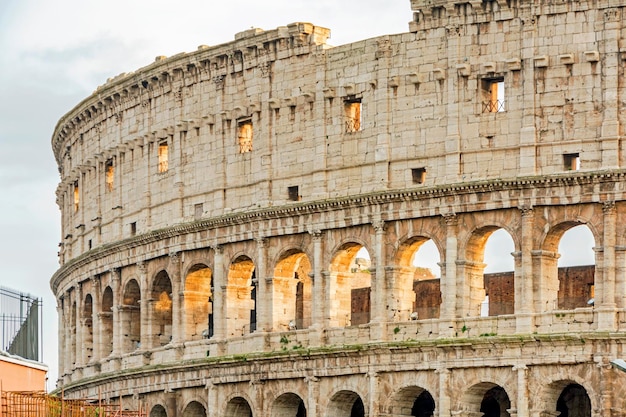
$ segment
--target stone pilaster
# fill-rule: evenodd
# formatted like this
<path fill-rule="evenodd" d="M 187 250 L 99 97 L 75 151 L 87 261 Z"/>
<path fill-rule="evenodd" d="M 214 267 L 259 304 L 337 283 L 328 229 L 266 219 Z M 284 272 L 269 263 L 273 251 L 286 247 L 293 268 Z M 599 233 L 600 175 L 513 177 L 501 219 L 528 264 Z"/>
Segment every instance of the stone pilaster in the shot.
<path fill-rule="evenodd" d="M 529 406 L 528 376 L 528 369 L 526 365 L 521 364 L 513 367 L 513 371 L 517 371 L 517 390 L 516 407 L 517 417 L 530 417 L 528 406 Z"/>
<path fill-rule="evenodd" d="M 100 279 L 99 277 L 92 277 L 92 298 L 93 302 L 92 319 L 92 342 L 93 346 L 92 355 L 92 362 L 99 361 L 102 356 L 101 342 L 103 339 L 103 335 L 101 335 L 101 323 L 99 315 L 102 309 L 101 307 L 102 295 Z M 105 337 L 110 337 L 113 335 L 105 335 Z"/>
<path fill-rule="evenodd" d="M 112 356 L 119 356 L 122 351 L 122 336 L 123 332 L 120 314 L 120 308 L 123 299 L 119 269 L 112 269 L 110 272 L 111 288 L 113 295 L 112 326 L 113 330 L 113 347 Z"/>
<path fill-rule="evenodd" d="M 145 262 L 138 263 L 140 294 L 140 348 L 143 350 L 148 349 L 152 347 L 151 342 L 151 322 L 150 307 L 151 303 L 150 286 L 148 282 L 147 269 Z"/>
<path fill-rule="evenodd" d="M 532 316 L 534 303 L 533 302 L 533 263 L 532 259 L 534 224 L 534 212 L 532 207 L 528 206 L 523 206 L 519 208 L 521 216 L 521 239 L 520 264 L 519 273 L 514 277 L 515 287 L 515 299 L 516 333 L 532 333 L 534 326 Z"/>
<path fill-rule="evenodd" d="M 604 230 L 603 239 L 602 274 L 595 278 L 595 306 L 598 316 L 598 330 L 605 331 L 616 331 L 617 319 L 615 307 L 616 309 L 616 254 L 615 247 L 617 235 L 616 225 L 617 215 L 614 201 L 607 201 L 603 203 L 603 224 Z"/>
<path fill-rule="evenodd" d="M 74 290 L 76 300 L 75 321 L 76 325 L 75 332 L 75 367 L 80 367 L 84 365 L 84 360 L 83 355 L 84 351 L 83 346 L 83 323 L 82 319 L 83 305 L 83 299 L 82 284 L 79 283 L 75 285 Z"/>
<path fill-rule="evenodd" d="M 168 271 L 170 275 L 170 280 L 172 288 L 172 343 L 176 344 L 181 343 L 184 339 L 184 319 L 183 300 L 184 294 L 181 287 L 182 279 L 182 266 L 181 257 L 178 252 L 173 252 L 169 254 L 170 261 Z"/>
<path fill-rule="evenodd" d="M 272 276 L 268 274 L 267 267 L 267 248 L 268 244 L 267 239 L 260 237 L 256 239 L 257 258 L 255 267 L 257 282 L 256 310 L 257 312 L 257 331 L 266 332 L 272 331 L 273 315 L 273 303 Z"/>
<path fill-rule="evenodd" d="M 224 268 L 224 260 L 223 247 L 220 245 L 214 245 L 212 248 L 214 252 L 214 265 L 213 278 L 214 286 L 213 303 L 214 325 L 214 337 L 218 340 L 225 338 L 225 303 L 224 301 L 226 285 L 226 276 Z"/>
<path fill-rule="evenodd" d="M 440 329 L 440 336 L 445 337 L 453 335 L 455 332 L 453 321 L 457 314 L 457 270 L 458 248 L 457 235 L 458 217 L 453 213 L 448 213 L 443 215 L 446 226 L 446 244 L 444 268 L 442 268 L 442 273 L 440 281 L 440 288 L 442 296 L 442 301 L 440 313 L 440 318 L 449 324 L 442 323 Z"/>
<path fill-rule="evenodd" d="M 385 254 L 384 250 L 385 230 L 385 222 L 379 219 L 371 223 L 375 231 L 374 250 L 374 259 L 376 263 L 374 278 L 371 283 L 371 304 L 370 321 L 372 324 L 372 330 L 371 337 L 375 340 L 383 340 L 386 334 L 385 327 L 386 322 L 385 317 L 385 307 L 388 300 L 385 270 Z"/>
<path fill-rule="evenodd" d="M 451 414 L 451 397 L 449 388 L 450 372 L 451 371 L 447 369 L 442 367 L 435 370 L 435 373 L 438 374 L 439 380 L 439 402 L 439 407 L 436 414 L 440 417 L 449 417 Z"/>

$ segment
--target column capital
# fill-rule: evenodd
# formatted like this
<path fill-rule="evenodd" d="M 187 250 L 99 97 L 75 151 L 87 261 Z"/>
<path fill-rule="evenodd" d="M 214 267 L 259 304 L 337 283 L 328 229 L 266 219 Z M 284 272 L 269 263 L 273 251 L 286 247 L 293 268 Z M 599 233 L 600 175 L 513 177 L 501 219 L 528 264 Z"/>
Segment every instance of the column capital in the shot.
<path fill-rule="evenodd" d="M 447 226 L 453 226 L 457 225 L 458 221 L 458 217 L 455 212 L 451 211 L 447 213 L 443 213 L 442 215 Z"/>
<path fill-rule="evenodd" d="M 224 251 L 224 249 L 223 245 L 215 243 L 215 244 L 210 245 L 210 248 L 214 250 L 216 254 L 218 254 L 222 255 Z"/>
<path fill-rule="evenodd" d="M 141 274 L 145 274 L 147 271 L 147 269 L 146 262 L 142 260 L 136 263 L 138 269 Z"/>
<path fill-rule="evenodd" d="M 259 248 L 263 248 L 267 247 L 267 244 L 268 240 L 266 237 L 260 236 L 254 239 L 256 243 Z"/>
<path fill-rule="evenodd" d="M 376 220 L 375 220 L 371 223 L 376 233 L 382 233 L 384 232 L 386 227 L 385 222 L 384 220 L 380 219 Z"/>
<path fill-rule="evenodd" d="M 171 262 L 175 264 L 179 262 L 181 258 L 180 256 L 180 252 L 174 251 L 169 253 L 169 257 Z"/>
<path fill-rule="evenodd" d="M 605 215 L 610 214 L 614 214 L 616 210 L 615 203 L 615 201 L 606 201 L 602 202 L 602 208 L 603 212 Z"/>
<path fill-rule="evenodd" d="M 311 236 L 314 241 L 320 241 L 323 235 L 323 231 L 319 229 L 309 229 L 308 232 Z"/>
<path fill-rule="evenodd" d="M 518 208 L 522 217 L 531 217 L 533 214 L 533 206 L 531 205 L 519 205 Z"/>

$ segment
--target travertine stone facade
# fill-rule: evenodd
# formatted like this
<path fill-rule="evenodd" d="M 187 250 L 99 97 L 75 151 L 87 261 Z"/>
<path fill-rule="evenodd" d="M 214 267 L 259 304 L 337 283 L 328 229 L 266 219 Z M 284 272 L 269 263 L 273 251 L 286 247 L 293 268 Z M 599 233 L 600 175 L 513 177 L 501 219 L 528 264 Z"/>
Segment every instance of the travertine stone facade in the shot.
<path fill-rule="evenodd" d="M 477 416 L 626 415 L 624 373 L 610 364 L 626 354 L 626 178 L 624 144 L 626 41 L 626 6 L 610 0 L 469 0 L 413 0 L 409 31 L 332 48 L 325 43 L 330 31 L 304 22 L 268 31 L 253 29 L 237 34 L 233 42 L 167 58 L 110 80 L 59 120 L 51 141 L 61 176 L 56 198 L 62 213 L 61 266 L 50 282 L 58 301 L 60 380 L 65 396 L 104 398 L 148 406 L 152 416 Z M 564 308 L 559 302 L 558 243 L 568 229 L 583 224 L 593 233 L 596 265 L 590 295 L 596 302 Z M 498 228 L 507 231 L 514 244 L 514 314 L 484 316 L 480 311 L 486 297 L 483 259 L 486 239 Z M 429 239 L 437 247 L 441 268 L 441 304 L 428 319 L 415 314 L 421 303 L 414 290 L 415 254 Z M 372 259 L 368 269 L 353 260 L 363 247 Z M 355 311 L 355 304 L 368 306 L 367 311 Z"/>

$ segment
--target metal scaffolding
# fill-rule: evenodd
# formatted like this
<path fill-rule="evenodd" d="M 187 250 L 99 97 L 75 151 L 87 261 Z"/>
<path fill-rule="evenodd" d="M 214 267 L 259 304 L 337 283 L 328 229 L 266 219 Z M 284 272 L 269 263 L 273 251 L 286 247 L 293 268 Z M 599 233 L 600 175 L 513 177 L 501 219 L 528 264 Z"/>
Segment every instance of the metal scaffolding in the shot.
<path fill-rule="evenodd" d="M 6 288 L 0 286 L 0 349 L 27 359 L 41 362 L 43 359 L 42 354 L 42 339 L 41 335 L 42 329 L 40 325 L 42 316 L 42 300 L 31 295 Z"/>
<path fill-rule="evenodd" d="M 0 417 L 146 417 L 147 413 L 140 408 L 139 410 L 123 410 L 121 398 L 118 404 L 105 403 L 101 401 L 68 399 L 47 394 L 44 392 L 16 392 L 0 391 Z"/>

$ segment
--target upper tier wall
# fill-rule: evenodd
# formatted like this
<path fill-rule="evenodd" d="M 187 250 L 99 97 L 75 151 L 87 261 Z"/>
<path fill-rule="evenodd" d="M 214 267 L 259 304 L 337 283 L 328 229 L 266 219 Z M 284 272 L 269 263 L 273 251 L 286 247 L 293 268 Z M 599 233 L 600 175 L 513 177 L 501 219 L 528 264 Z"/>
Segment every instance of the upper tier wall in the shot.
<path fill-rule="evenodd" d="M 457 3 L 412 1 L 415 17 L 410 33 L 376 38 L 334 48 L 325 45 L 329 30 L 300 22 L 272 31 L 250 30 L 237 35 L 235 42 L 162 59 L 131 74 L 115 77 L 60 120 L 51 140 L 62 178 L 56 196 L 63 215 L 62 264 L 94 247 L 175 224 L 237 212 L 415 187 L 442 187 L 470 181 L 559 174 L 572 169 L 593 170 L 624 167 L 621 137 L 626 92 L 620 80 L 623 75 L 624 6 L 590 8 L 589 1 L 507 5 L 502 1 Z"/>

